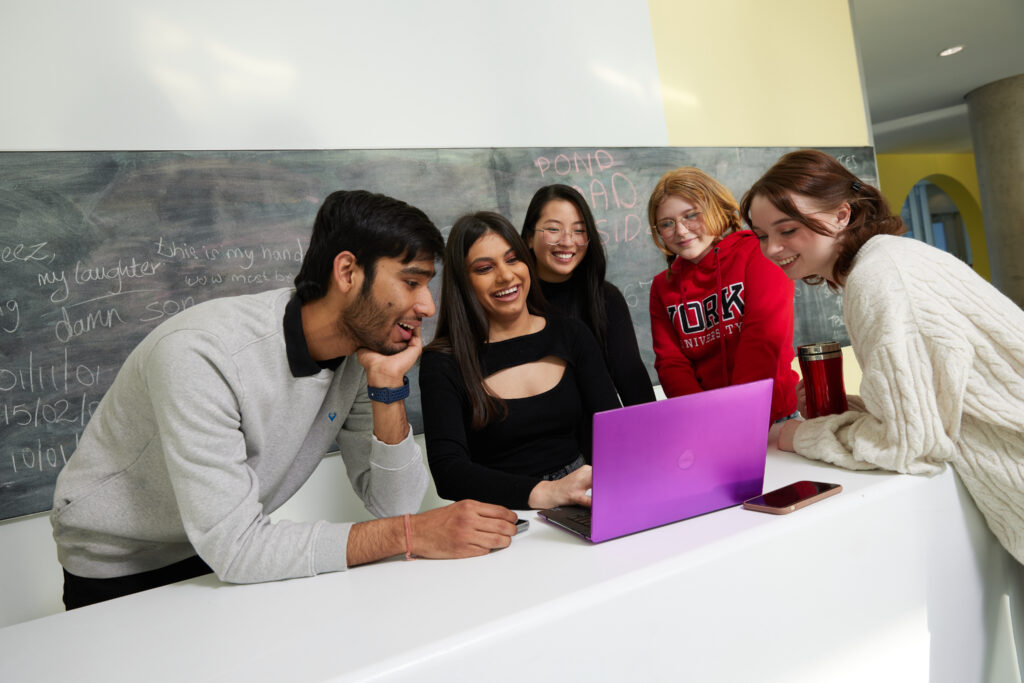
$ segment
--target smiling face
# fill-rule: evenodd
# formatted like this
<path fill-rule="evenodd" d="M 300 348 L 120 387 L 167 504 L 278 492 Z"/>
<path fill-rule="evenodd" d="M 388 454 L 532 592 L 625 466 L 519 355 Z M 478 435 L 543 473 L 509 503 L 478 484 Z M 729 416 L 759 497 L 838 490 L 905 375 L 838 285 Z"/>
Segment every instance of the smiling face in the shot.
<path fill-rule="evenodd" d="M 573 203 L 562 199 L 553 199 L 544 205 L 529 244 L 536 257 L 537 275 L 546 282 L 565 282 L 587 254 L 588 243 L 586 225 L 579 211 Z"/>
<path fill-rule="evenodd" d="M 465 261 L 466 271 L 475 296 L 483 308 L 491 325 L 508 325 L 523 316 L 528 316 L 527 297 L 530 287 L 529 267 L 519 257 L 504 238 L 493 232 L 486 232 L 469 248 Z"/>
<path fill-rule="evenodd" d="M 678 195 L 667 195 L 658 206 L 655 218 L 655 228 L 665 247 L 674 254 L 694 264 L 698 263 L 711 249 L 716 240 L 715 236 L 709 233 L 705 225 L 703 211 L 695 203 Z"/>
<path fill-rule="evenodd" d="M 342 312 L 337 325 L 339 332 L 353 339 L 358 348 L 366 348 L 385 355 L 400 353 L 408 346 L 414 331 L 421 326 L 421 320 L 434 314 L 435 306 L 427 284 L 434 274 L 434 263 L 432 259 L 421 258 L 405 263 L 396 258 L 379 258 L 375 265 L 373 281 L 369 288 L 360 292 L 359 297 Z"/>
<path fill-rule="evenodd" d="M 831 231 L 829 235 L 819 234 L 775 207 L 763 194 L 753 197 L 750 204 L 751 228 L 760 241 L 762 252 L 767 258 L 780 266 L 790 279 L 795 280 L 815 276 L 830 280 L 838 254 L 837 248 L 837 235 L 847 225 L 850 215 L 849 205 L 845 203 L 836 210 L 824 210 L 810 198 L 803 195 L 790 194 L 789 199 L 801 214 L 820 223 Z"/>

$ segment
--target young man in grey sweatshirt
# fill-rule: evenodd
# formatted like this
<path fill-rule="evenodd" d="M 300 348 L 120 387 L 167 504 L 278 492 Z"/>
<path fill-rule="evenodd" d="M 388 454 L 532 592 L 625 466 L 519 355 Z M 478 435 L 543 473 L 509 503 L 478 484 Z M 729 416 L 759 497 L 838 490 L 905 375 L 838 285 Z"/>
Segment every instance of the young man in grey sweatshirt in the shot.
<path fill-rule="evenodd" d="M 408 393 L 406 374 L 421 352 L 420 324 L 436 310 L 427 286 L 444 246 L 440 232 L 421 211 L 398 200 L 361 191 L 330 194 L 319 210 L 307 252 L 293 288 L 212 300 L 183 311 L 153 330 L 129 356 L 88 424 L 75 453 L 58 478 L 51 519 L 65 578 L 65 604 L 69 609 L 214 571 L 222 581 L 240 583 L 268 581 L 341 570 L 404 552 L 427 557 L 467 557 L 509 545 L 516 514 L 502 507 L 467 500 L 416 515 L 427 484 L 427 471 L 407 420 L 403 399 Z M 340 449 L 352 486 L 376 520 L 354 524 L 271 522 L 268 515 L 292 496 L 334 444 Z"/>

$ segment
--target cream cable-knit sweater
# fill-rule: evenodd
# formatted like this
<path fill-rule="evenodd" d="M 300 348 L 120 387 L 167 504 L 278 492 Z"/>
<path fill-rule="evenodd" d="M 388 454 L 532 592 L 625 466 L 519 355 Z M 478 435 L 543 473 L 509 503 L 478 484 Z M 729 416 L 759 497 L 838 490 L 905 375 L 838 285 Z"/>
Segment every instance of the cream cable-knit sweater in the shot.
<path fill-rule="evenodd" d="M 845 322 L 863 375 L 860 387 L 862 403 L 854 400 L 846 413 L 805 421 L 794 434 L 795 451 L 805 456 L 856 470 L 878 467 L 910 474 L 931 474 L 940 471 L 946 462 L 954 467 L 998 539 L 1018 561 L 1024 563 L 1024 311 L 953 256 L 910 238 L 876 235 L 861 248 L 845 285 L 843 306 Z"/>

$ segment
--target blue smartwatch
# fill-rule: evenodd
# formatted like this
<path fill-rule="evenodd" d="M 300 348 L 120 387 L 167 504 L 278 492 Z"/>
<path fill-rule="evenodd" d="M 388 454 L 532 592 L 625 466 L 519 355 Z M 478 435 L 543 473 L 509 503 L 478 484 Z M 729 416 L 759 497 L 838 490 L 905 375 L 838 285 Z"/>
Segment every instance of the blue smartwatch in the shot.
<path fill-rule="evenodd" d="M 409 381 L 407 376 L 403 376 L 403 386 L 395 388 L 367 386 L 368 397 L 372 401 L 388 404 L 405 399 L 410 395 Z"/>

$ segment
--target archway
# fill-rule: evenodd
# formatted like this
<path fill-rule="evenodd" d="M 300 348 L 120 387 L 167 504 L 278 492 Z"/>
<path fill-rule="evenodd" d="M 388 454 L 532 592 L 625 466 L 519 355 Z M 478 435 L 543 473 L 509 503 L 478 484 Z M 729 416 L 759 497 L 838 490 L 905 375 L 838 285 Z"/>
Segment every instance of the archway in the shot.
<path fill-rule="evenodd" d="M 977 273 L 988 279 L 990 274 L 988 252 L 980 206 L 974 196 L 956 179 L 946 174 L 939 173 L 928 176 L 914 184 L 907 192 L 902 211 L 909 228 L 912 222 L 917 226 L 917 238 L 950 252 L 971 264 Z"/>
<path fill-rule="evenodd" d="M 882 154 L 877 156 L 880 188 L 894 211 L 899 211 L 912 187 L 920 180 L 928 180 L 947 193 L 960 210 L 969 239 L 975 271 L 985 279 L 991 280 L 988 249 L 980 205 L 980 196 L 973 154 Z"/>

